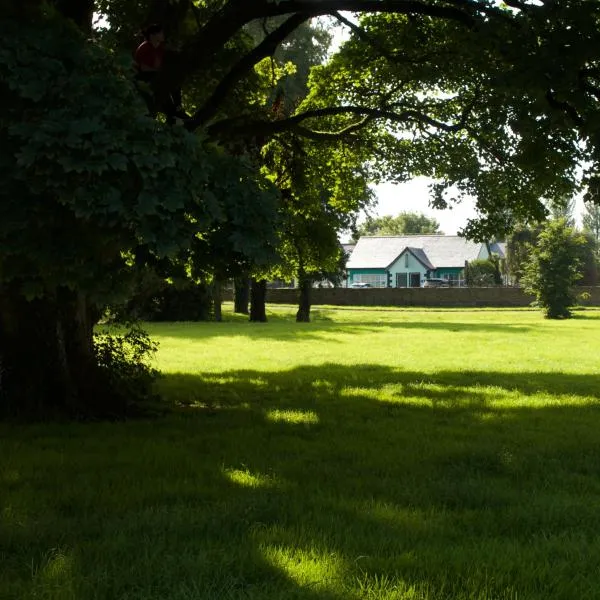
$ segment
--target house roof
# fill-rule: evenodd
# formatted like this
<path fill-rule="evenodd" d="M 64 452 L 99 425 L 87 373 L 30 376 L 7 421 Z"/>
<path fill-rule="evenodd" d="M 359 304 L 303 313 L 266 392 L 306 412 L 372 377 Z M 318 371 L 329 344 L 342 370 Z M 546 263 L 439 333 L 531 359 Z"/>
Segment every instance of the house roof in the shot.
<path fill-rule="evenodd" d="M 429 260 L 427 256 L 422 248 L 408 247 L 407 246 L 406 250 L 413 254 L 417 260 L 423 264 L 427 269 L 435 269 L 435 267 Z"/>
<path fill-rule="evenodd" d="M 341 244 L 341 245 L 344 252 L 347 256 L 351 256 L 352 253 L 356 245 L 356 244 L 351 243 L 343 244 L 345 243 Z"/>
<path fill-rule="evenodd" d="M 490 249 L 493 254 L 497 254 L 500 258 L 506 258 L 506 242 L 494 242 L 490 244 Z"/>
<path fill-rule="evenodd" d="M 361 237 L 353 251 L 347 265 L 349 269 L 371 268 L 386 269 L 394 262 L 405 249 L 409 248 L 422 263 L 432 265 L 428 268 L 463 267 L 466 261 L 472 261 L 478 258 L 482 244 L 470 241 L 458 236 L 434 235 L 410 235 L 406 236 L 383 236 Z M 415 254 L 415 250 L 419 250 L 419 255 Z"/>

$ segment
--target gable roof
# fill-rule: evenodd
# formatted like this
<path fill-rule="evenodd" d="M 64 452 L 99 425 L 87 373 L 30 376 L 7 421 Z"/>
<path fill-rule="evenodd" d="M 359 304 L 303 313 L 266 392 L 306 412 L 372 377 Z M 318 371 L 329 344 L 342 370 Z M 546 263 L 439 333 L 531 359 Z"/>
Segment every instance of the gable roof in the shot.
<path fill-rule="evenodd" d="M 357 244 L 351 243 L 342 243 L 341 246 L 344 252 L 347 256 L 351 255 L 356 245 Z"/>
<path fill-rule="evenodd" d="M 353 251 L 347 265 L 349 269 L 371 268 L 386 269 L 394 262 L 406 248 L 420 251 L 416 257 L 425 264 L 424 257 L 431 266 L 429 268 L 434 269 L 446 267 L 463 267 L 466 261 L 476 260 L 483 244 L 470 241 L 458 236 L 434 235 L 409 235 L 407 236 L 383 236 L 361 237 Z"/>
<path fill-rule="evenodd" d="M 428 269 L 435 269 L 434 265 L 432 265 L 427 256 L 422 248 L 408 247 L 401 254 L 398 258 L 400 258 L 404 253 L 406 251 L 410 252 L 420 263 Z M 391 267 L 392 263 L 387 267 Z M 396 259 L 392 262 L 394 262 L 398 259 Z"/>
<path fill-rule="evenodd" d="M 497 254 L 500 258 L 506 258 L 506 242 L 494 242 L 490 244 L 490 249 L 493 254 Z"/>

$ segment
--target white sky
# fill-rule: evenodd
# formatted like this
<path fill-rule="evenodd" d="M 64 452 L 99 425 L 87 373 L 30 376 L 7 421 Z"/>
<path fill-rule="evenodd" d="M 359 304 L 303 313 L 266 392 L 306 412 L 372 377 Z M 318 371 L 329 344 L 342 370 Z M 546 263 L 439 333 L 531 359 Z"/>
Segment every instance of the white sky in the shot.
<path fill-rule="evenodd" d="M 372 213 L 378 216 L 390 215 L 395 216 L 402 212 L 415 212 L 422 213 L 437 220 L 440 224 L 440 230 L 448 235 L 453 235 L 466 225 L 468 219 L 476 216 L 473 199 L 466 199 L 460 203 L 443 210 L 431 208 L 429 204 L 428 184 L 433 181 L 425 177 L 420 177 L 402 184 L 385 183 L 374 187 L 378 202 Z"/>

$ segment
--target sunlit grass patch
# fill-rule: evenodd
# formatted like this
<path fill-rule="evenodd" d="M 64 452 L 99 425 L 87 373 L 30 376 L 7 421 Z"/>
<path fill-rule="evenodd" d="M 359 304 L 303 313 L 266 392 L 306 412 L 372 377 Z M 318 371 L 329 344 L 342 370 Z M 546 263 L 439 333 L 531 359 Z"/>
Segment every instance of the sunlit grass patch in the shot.
<path fill-rule="evenodd" d="M 248 469 L 241 469 L 227 468 L 223 470 L 224 476 L 231 482 L 244 487 L 254 488 L 269 487 L 275 487 L 282 484 L 272 475 L 257 473 L 253 473 Z"/>
<path fill-rule="evenodd" d="M 275 422 L 281 422 L 293 424 L 303 424 L 308 425 L 317 424 L 319 421 L 318 417 L 315 412 L 311 411 L 283 410 L 276 409 L 267 411 L 266 419 Z"/>
<path fill-rule="evenodd" d="M 329 591 L 334 592 L 342 586 L 343 587 L 345 575 L 344 560 L 334 553 L 320 551 L 315 548 L 302 549 L 280 545 L 261 545 L 261 550 L 266 561 L 274 568 L 283 572 L 295 585 L 309 593 L 313 591 Z"/>

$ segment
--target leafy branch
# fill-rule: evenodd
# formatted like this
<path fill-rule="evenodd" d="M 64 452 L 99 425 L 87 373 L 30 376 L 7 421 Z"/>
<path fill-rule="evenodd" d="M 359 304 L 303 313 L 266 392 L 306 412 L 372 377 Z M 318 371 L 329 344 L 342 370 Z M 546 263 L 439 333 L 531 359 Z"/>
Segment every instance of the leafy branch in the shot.
<path fill-rule="evenodd" d="M 217 137 L 251 137 L 255 136 L 268 137 L 287 131 L 291 131 L 303 137 L 314 139 L 336 140 L 346 137 L 364 127 L 373 121 L 382 119 L 398 123 L 412 123 L 431 127 L 449 133 L 457 132 L 466 127 L 469 116 L 472 110 L 473 102 L 464 109 L 459 120 L 455 123 L 447 123 L 434 118 L 415 109 L 407 109 L 401 112 L 397 112 L 389 108 L 375 108 L 356 106 L 348 106 L 332 107 L 309 110 L 278 121 L 257 120 L 249 121 L 241 117 L 233 119 L 225 119 L 217 122 L 208 127 L 209 135 Z M 312 129 L 302 124 L 308 120 L 341 115 L 354 115 L 362 119 L 337 130 L 325 131 Z"/>

